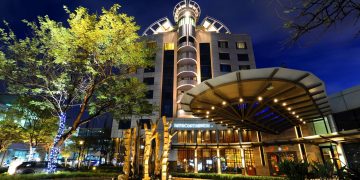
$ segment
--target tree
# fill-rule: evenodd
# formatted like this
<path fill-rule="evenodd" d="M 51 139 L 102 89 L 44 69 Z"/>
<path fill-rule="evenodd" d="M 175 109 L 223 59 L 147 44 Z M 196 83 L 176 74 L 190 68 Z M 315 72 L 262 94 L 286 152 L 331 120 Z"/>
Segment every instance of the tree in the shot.
<path fill-rule="evenodd" d="M 35 150 L 40 144 L 45 144 L 52 143 L 53 137 L 55 136 L 57 128 L 56 124 L 57 120 L 55 117 L 51 115 L 47 109 L 41 109 L 37 106 L 28 103 L 26 102 L 31 101 L 31 99 L 18 97 L 17 99 L 4 113 L 7 119 L 17 123 L 17 124 L 20 129 L 19 135 L 21 142 L 28 143 L 29 147 L 29 152 L 28 161 L 34 160 L 34 156 Z"/>
<path fill-rule="evenodd" d="M 20 128 L 17 123 L 11 120 L 4 118 L 6 119 L 0 120 L 0 152 L 2 152 L 6 151 L 9 146 L 14 142 L 18 142 L 20 138 L 19 134 L 20 130 Z M 2 164 L 2 159 L 1 162 Z"/>
<path fill-rule="evenodd" d="M 38 18 L 38 23 L 25 21 L 32 31 L 32 36 L 20 39 L 10 30 L 0 30 L 0 37 L 2 45 L 0 52 L 0 77 L 7 82 L 9 93 L 32 97 L 31 104 L 44 108 L 49 108 L 53 114 L 57 116 L 59 121 L 59 127 L 50 152 L 48 172 L 55 172 L 55 163 L 59 153 L 60 147 L 76 130 L 79 126 L 107 113 L 127 109 L 136 110 L 127 106 L 135 107 L 141 105 L 139 99 L 145 99 L 146 86 L 130 75 L 137 69 L 148 66 L 152 63 L 150 58 L 153 50 L 146 47 L 146 42 L 140 40 L 136 32 L 139 28 L 134 21 L 134 18 L 122 13 L 118 13 L 120 6 L 116 4 L 108 10 L 103 9 L 101 14 L 91 14 L 85 7 L 80 7 L 72 12 L 65 7 L 65 10 L 69 16 L 68 21 L 68 27 L 59 22 L 52 20 L 47 16 Z M 77 113 L 69 130 L 65 130 L 65 124 L 67 113 L 70 108 L 75 108 Z"/>
<path fill-rule="evenodd" d="M 289 1 L 275 0 L 280 4 L 282 9 L 284 9 L 285 19 L 284 28 L 290 29 L 291 33 L 290 42 L 293 43 L 297 41 L 305 35 L 313 31 L 322 29 L 326 30 L 339 24 L 347 20 L 353 20 L 356 25 L 360 16 L 360 1 L 356 0 L 311 0 L 293 1 Z M 356 33 L 359 34 L 360 30 Z"/>

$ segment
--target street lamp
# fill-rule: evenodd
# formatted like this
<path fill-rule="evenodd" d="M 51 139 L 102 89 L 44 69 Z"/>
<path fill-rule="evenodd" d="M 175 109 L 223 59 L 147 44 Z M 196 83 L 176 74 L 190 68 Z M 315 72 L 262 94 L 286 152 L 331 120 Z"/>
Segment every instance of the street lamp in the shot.
<path fill-rule="evenodd" d="M 84 145 L 84 141 L 82 140 L 80 140 L 79 143 L 79 151 L 78 162 L 78 166 L 77 164 L 78 168 L 80 168 L 81 162 L 82 147 Z"/>

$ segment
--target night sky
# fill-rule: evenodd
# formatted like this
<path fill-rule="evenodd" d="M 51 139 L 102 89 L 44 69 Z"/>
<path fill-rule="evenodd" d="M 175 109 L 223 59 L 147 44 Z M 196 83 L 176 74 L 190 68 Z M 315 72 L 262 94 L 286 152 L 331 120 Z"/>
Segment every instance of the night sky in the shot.
<path fill-rule="evenodd" d="M 318 32 L 310 34 L 304 39 L 302 43 L 291 47 L 285 47 L 283 43 L 290 34 L 286 30 L 282 28 L 282 21 L 275 12 L 277 5 L 265 0 L 197 0 L 202 9 L 202 13 L 200 21 L 207 15 L 211 16 L 221 21 L 227 25 L 233 34 L 241 34 L 245 33 L 251 35 L 253 42 L 257 68 L 280 66 L 284 65 L 289 68 L 310 71 L 322 79 L 326 84 L 328 94 L 332 94 L 353 86 L 360 84 L 360 44 L 359 37 L 353 36 L 358 29 L 350 23 L 341 24 L 327 32 Z M 22 19 L 35 20 L 38 15 L 48 15 L 53 19 L 64 22 L 67 16 L 63 9 L 63 5 L 68 6 L 71 10 L 80 5 L 88 8 L 93 12 L 100 12 L 102 7 L 109 7 L 116 2 L 123 6 L 120 11 L 135 17 L 136 22 L 142 27 L 140 33 L 149 25 L 153 22 L 165 16 L 173 20 L 172 14 L 173 8 L 179 0 L 30 0 L 1 0 L 0 9 L 0 19 L 8 21 L 17 34 L 24 36 L 27 32 L 25 26 L 21 22 Z"/>

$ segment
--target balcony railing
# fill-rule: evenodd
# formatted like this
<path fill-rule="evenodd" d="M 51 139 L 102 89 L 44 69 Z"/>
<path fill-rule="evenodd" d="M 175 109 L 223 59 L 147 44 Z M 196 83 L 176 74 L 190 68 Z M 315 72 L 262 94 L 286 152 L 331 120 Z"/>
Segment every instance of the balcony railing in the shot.
<path fill-rule="evenodd" d="M 178 88 L 186 86 L 193 86 L 197 85 L 197 81 L 195 80 L 182 80 L 178 81 Z"/>
<path fill-rule="evenodd" d="M 178 58 L 178 60 L 185 59 L 192 59 L 196 60 L 196 53 L 192 52 L 181 52 L 183 53 L 179 53 Z"/>
<path fill-rule="evenodd" d="M 179 49 L 178 47 L 179 50 L 187 47 L 194 48 L 192 49 L 196 50 L 195 44 L 191 42 L 183 42 L 181 43 L 178 44 Z"/>
<path fill-rule="evenodd" d="M 196 73 L 197 71 L 196 66 L 195 66 L 185 65 L 187 66 L 182 66 L 178 67 L 178 74 L 185 72 L 191 72 Z"/>

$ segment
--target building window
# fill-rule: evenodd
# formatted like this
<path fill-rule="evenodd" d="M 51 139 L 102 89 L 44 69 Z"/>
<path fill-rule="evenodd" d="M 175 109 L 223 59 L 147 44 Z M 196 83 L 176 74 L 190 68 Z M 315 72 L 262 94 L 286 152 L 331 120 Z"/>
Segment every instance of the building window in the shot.
<path fill-rule="evenodd" d="M 219 59 L 222 60 L 230 60 L 230 54 L 228 53 L 219 53 Z"/>
<path fill-rule="evenodd" d="M 167 50 L 174 50 L 174 43 L 165 43 L 164 45 L 164 49 Z"/>
<path fill-rule="evenodd" d="M 131 119 L 122 119 L 118 121 L 118 129 L 127 129 L 131 128 Z"/>
<path fill-rule="evenodd" d="M 223 72 L 231 72 L 231 65 L 227 64 L 220 64 L 220 71 Z"/>
<path fill-rule="evenodd" d="M 153 99 L 153 90 L 150 90 L 146 92 L 145 97 L 148 99 Z"/>
<path fill-rule="evenodd" d="M 157 46 L 157 42 L 156 41 L 152 41 L 147 43 L 147 47 L 150 48 L 155 49 Z"/>
<path fill-rule="evenodd" d="M 238 61 L 249 61 L 249 57 L 248 54 L 237 54 L 238 58 Z"/>
<path fill-rule="evenodd" d="M 149 129 L 151 129 L 151 120 L 149 119 L 140 119 L 139 126 L 140 124 L 141 129 L 145 129 L 145 123 L 147 127 Z"/>
<path fill-rule="evenodd" d="M 148 73 L 155 72 L 155 67 L 146 67 L 148 68 L 144 68 L 144 73 Z"/>
<path fill-rule="evenodd" d="M 239 68 L 239 70 L 246 70 L 250 69 L 250 65 L 240 65 Z"/>
<path fill-rule="evenodd" d="M 247 49 L 247 47 L 246 42 L 236 42 L 236 49 Z"/>
<path fill-rule="evenodd" d="M 228 48 L 228 42 L 226 41 L 218 41 L 218 47 L 221 48 Z"/>
<path fill-rule="evenodd" d="M 145 78 L 143 79 L 143 83 L 145 83 L 147 85 L 154 85 L 154 78 L 152 77 L 148 77 L 150 78 Z"/>

